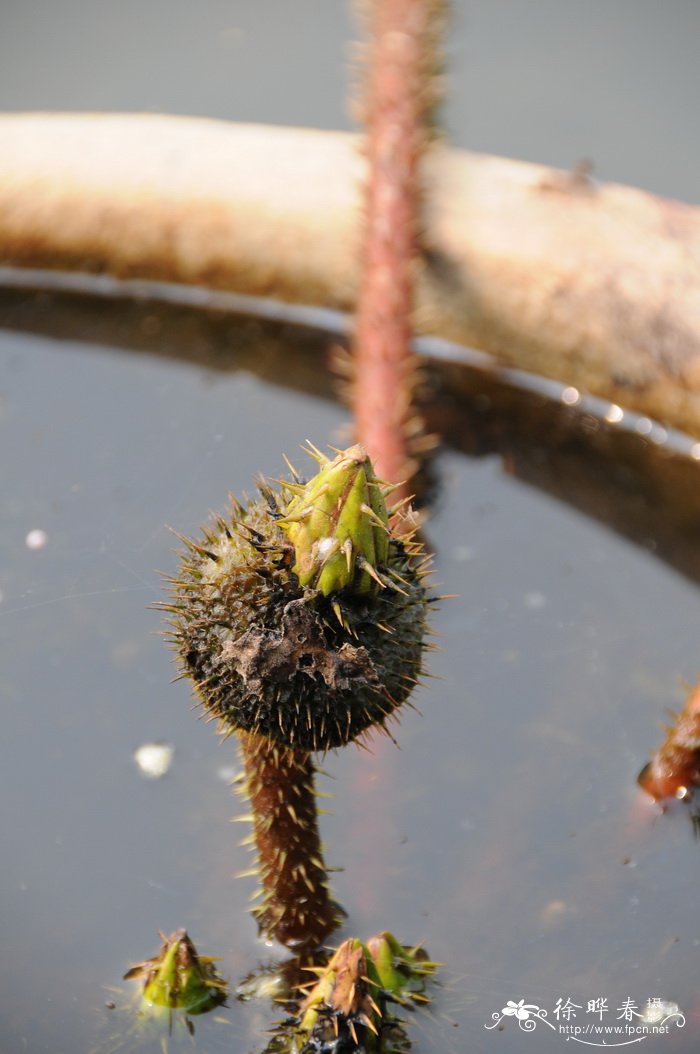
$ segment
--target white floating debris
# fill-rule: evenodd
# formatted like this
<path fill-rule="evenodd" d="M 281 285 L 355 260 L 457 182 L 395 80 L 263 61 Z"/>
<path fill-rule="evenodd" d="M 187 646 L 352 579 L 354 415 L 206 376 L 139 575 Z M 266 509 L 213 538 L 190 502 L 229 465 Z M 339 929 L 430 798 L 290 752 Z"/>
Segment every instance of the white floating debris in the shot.
<path fill-rule="evenodd" d="M 462 562 L 468 561 L 474 558 L 475 554 L 473 548 L 467 545 L 456 545 L 452 551 L 452 556 L 455 561 Z"/>
<path fill-rule="evenodd" d="M 624 416 L 624 412 L 620 406 L 611 403 L 605 415 L 605 419 L 608 423 L 613 424 L 621 422 Z"/>
<path fill-rule="evenodd" d="M 542 909 L 539 917 L 542 925 L 550 928 L 560 925 L 568 916 L 572 914 L 572 910 L 568 904 L 562 899 L 555 899 L 550 900 Z"/>
<path fill-rule="evenodd" d="M 580 392 L 574 386 L 568 386 L 562 390 L 560 398 L 562 403 L 569 406 L 573 406 L 579 403 L 581 398 Z"/>
<path fill-rule="evenodd" d="M 533 610 L 538 610 L 543 608 L 547 602 L 545 595 L 535 590 L 524 595 L 523 602 L 526 608 Z"/>
<path fill-rule="evenodd" d="M 44 548 L 48 541 L 48 535 L 43 529 L 33 529 L 26 535 L 25 544 L 30 550 L 38 550 Z"/>
<path fill-rule="evenodd" d="M 134 760 L 139 770 L 144 777 L 151 779 L 157 779 L 162 777 L 168 772 L 173 760 L 175 749 L 173 745 L 165 742 L 153 742 L 143 744 L 136 749 L 133 754 Z"/>
<path fill-rule="evenodd" d="M 647 417 L 640 417 L 637 421 L 635 427 L 636 431 L 641 435 L 649 435 L 653 428 L 653 422 Z"/>
<path fill-rule="evenodd" d="M 691 447 L 690 454 L 691 458 L 696 460 L 700 460 L 700 443 L 696 443 Z"/>

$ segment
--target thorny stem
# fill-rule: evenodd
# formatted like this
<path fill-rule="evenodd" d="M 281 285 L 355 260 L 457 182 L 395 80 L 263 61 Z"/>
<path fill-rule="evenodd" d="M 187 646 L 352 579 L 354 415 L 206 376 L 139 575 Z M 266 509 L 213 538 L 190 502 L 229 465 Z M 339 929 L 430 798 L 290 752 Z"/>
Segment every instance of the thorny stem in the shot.
<path fill-rule="evenodd" d="M 315 767 L 309 753 L 282 749 L 274 745 L 265 737 L 239 732 L 246 779 L 246 791 L 250 800 L 262 901 L 254 910 L 261 933 L 291 947 L 316 946 L 322 943 L 337 926 L 342 912 L 330 897 L 319 832 L 314 785 Z"/>
<path fill-rule="evenodd" d="M 421 449 L 422 422 L 412 408 L 415 379 L 415 361 L 411 346 L 413 298 L 420 229 L 420 159 L 428 139 L 426 122 L 433 105 L 435 48 L 441 12 L 439 0 L 374 0 L 371 10 L 371 49 L 366 100 L 368 180 L 365 192 L 366 225 L 355 333 L 353 410 L 357 437 L 375 462 L 379 476 L 393 483 L 408 479 L 416 468 L 412 457 Z M 261 931 L 287 945 L 319 945 L 338 925 L 339 909 L 330 899 L 319 837 L 313 784 L 314 768 L 309 754 L 280 750 L 257 736 L 242 734 L 241 739 L 259 863 L 262 902 L 255 912 Z"/>
<path fill-rule="evenodd" d="M 365 230 L 354 344 L 353 408 L 357 439 L 366 447 L 375 464 L 379 476 L 393 483 L 409 478 L 415 467 L 411 455 L 418 451 L 414 438 L 421 433 L 421 423 L 411 408 L 416 371 L 411 346 L 413 298 L 420 229 L 421 191 L 419 165 L 428 137 L 425 123 L 433 104 L 435 52 L 440 6 L 435 0 L 374 0 L 370 10 L 371 32 L 367 93 L 364 102 L 366 117 L 366 148 L 369 174 L 365 192 Z"/>

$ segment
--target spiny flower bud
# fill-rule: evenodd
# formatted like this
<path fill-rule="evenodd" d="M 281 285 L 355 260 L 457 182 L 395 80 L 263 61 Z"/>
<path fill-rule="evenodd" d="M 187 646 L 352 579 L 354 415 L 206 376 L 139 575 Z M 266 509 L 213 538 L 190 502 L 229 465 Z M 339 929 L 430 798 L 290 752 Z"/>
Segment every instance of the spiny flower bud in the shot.
<path fill-rule="evenodd" d="M 234 500 L 231 514 L 206 528 L 201 542 L 188 541 L 179 575 L 171 580 L 172 601 L 161 606 L 171 613 L 171 638 L 178 652 L 183 673 L 194 680 L 205 708 L 229 732 L 240 730 L 269 737 L 283 747 L 303 751 L 332 749 L 351 741 L 373 726 L 384 729 L 388 718 L 409 695 L 421 672 L 428 601 L 424 580 L 430 560 L 410 533 L 400 534 L 390 530 L 383 492 L 363 449 L 355 446 L 332 461 L 313 451 L 322 462 L 320 472 L 306 485 L 297 477 L 276 491 L 262 483 L 260 499 L 244 507 Z"/>
<path fill-rule="evenodd" d="M 128 971 L 124 980 L 143 979 L 143 998 L 146 1005 L 184 1011 L 190 1016 L 207 1012 L 224 1001 L 227 993 L 227 985 L 218 974 L 214 965 L 215 960 L 209 957 L 200 956 L 185 930 L 180 928 L 168 937 L 161 934 L 163 943 L 157 955 L 138 964 Z"/>
<path fill-rule="evenodd" d="M 408 1049 L 408 1039 L 391 1012 L 391 1003 L 410 1009 L 416 1003 L 427 1004 L 426 984 L 439 964 L 429 961 L 423 949 L 402 946 L 390 933 L 383 932 L 363 943 L 354 937 L 344 941 L 324 967 L 314 968 L 318 980 L 303 987 L 308 991 L 299 1008 L 297 1018 L 281 1024 L 274 1042 L 268 1047 L 268 1054 L 289 1054 L 300 1051 L 305 1054 L 315 1051 L 346 1051 L 350 1054 L 384 1051 L 388 1054 L 397 1054 Z"/>
<path fill-rule="evenodd" d="M 332 1034 L 348 1033 L 356 1047 L 366 1030 L 378 1036 L 382 1014 L 381 1009 L 371 992 L 367 974 L 368 966 L 364 947 L 359 940 L 352 938 L 342 943 L 325 967 L 318 968 L 318 979 L 312 986 L 300 1009 L 299 1031 L 318 1038 L 326 1031 Z"/>
<path fill-rule="evenodd" d="M 376 593 L 386 586 L 379 576 L 378 567 L 386 564 L 389 553 L 389 527 L 384 495 L 364 447 L 358 445 L 341 452 L 332 462 L 318 451 L 314 452 L 321 465 L 320 471 L 306 486 L 300 487 L 279 523 L 294 546 L 295 560 L 293 568 L 301 584 L 313 586 L 325 596 L 343 590 L 359 595 Z"/>

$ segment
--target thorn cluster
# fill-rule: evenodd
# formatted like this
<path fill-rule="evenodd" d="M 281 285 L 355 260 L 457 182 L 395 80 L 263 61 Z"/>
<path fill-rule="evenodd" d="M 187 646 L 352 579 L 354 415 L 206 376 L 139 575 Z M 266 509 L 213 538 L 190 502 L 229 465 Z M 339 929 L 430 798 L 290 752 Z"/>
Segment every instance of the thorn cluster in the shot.
<path fill-rule="evenodd" d="M 374 595 L 392 583 L 382 579 L 377 567 L 386 566 L 389 554 L 389 527 L 384 492 L 374 474 L 370 460 L 361 446 L 353 446 L 331 461 L 313 447 L 310 452 L 319 462 L 320 470 L 308 485 L 292 485 L 294 496 L 283 517 L 278 522 L 289 538 L 295 550 L 294 571 L 302 585 L 310 585 L 325 596 L 343 591 L 359 595 Z M 401 581 L 400 576 L 393 572 L 395 581 Z"/>
<path fill-rule="evenodd" d="M 394 532 L 385 501 L 389 489 L 376 479 L 369 459 L 361 447 L 353 447 L 330 460 L 314 448 L 310 451 L 320 464 L 319 474 L 305 484 L 294 471 L 292 482 L 280 482 L 278 491 L 261 482 L 259 499 L 245 506 L 234 499 L 228 516 L 215 518 L 198 541 L 187 540 L 179 574 L 170 580 L 171 600 L 161 606 L 170 613 L 170 637 L 178 653 L 182 673 L 193 679 L 204 709 L 227 733 L 239 730 L 268 737 L 285 748 L 300 751 L 330 750 L 355 739 L 374 726 L 386 731 L 386 721 L 407 698 L 421 674 L 428 598 L 424 582 L 430 561 L 413 535 Z"/>

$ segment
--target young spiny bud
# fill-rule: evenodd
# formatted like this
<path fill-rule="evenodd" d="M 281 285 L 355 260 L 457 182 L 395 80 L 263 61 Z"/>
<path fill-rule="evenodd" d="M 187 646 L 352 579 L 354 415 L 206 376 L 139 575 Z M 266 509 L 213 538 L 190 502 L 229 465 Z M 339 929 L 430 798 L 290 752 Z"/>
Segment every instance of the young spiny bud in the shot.
<path fill-rule="evenodd" d="M 321 468 L 317 475 L 291 501 L 282 519 L 278 521 L 294 547 L 295 561 L 293 568 L 301 585 L 311 585 L 325 596 L 342 591 L 357 595 L 376 595 L 385 585 L 380 579 L 377 568 L 386 564 L 389 554 L 389 526 L 384 496 L 364 448 L 357 445 L 340 454 L 332 461 L 319 454 Z"/>
<path fill-rule="evenodd" d="M 302 751 L 334 749 L 374 727 L 384 729 L 388 718 L 409 695 L 421 672 L 428 601 L 424 578 L 429 561 L 411 534 L 398 534 L 390 528 L 383 489 L 363 448 L 354 446 L 331 461 L 314 449 L 321 470 L 305 485 L 298 477 L 274 490 L 261 483 L 260 499 L 244 506 L 234 500 L 230 515 L 205 529 L 202 542 L 188 542 L 180 573 L 171 583 L 171 637 L 179 655 L 182 671 L 194 681 L 205 709 L 229 731 L 241 730 L 270 738 L 284 747 Z"/>
<path fill-rule="evenodd" d="M 143 1001 L 145 1005 L 183 1011 L 190 1015 L 202 1014 L 221 1004 L 226 998 L 227 986 L 218 973 L 211 957 L 200 956 L 185 930 L 181 929 L 167 937 L 161 933 L 163 943 L 157 955 L 134 966 L 125 975 L 125 980 L 143 980 Z"/>

